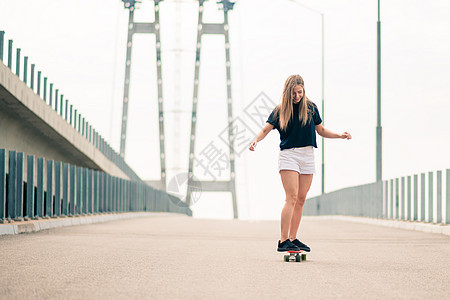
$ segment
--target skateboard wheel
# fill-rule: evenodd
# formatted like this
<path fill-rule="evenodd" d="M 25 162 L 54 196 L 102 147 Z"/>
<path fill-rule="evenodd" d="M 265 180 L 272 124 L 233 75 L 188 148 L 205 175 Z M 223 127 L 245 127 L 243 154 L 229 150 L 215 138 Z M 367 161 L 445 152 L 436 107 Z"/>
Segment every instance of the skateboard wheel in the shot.
<path fill-rule="evenodd" d="M 284 261 L 286 262 L 290 262 L 289 261 L 290 256 L 289 255 L 285 255 L 284 257 Z"/>
<path fill-rule="evenodd" d="M 298 254 L 295 256 L 296 262 L 301 262 L 302 260 L 301 261 L 301 256 Z"/>
<path fill-rule="evenodd" d="M 301 260 L 304 261 L 306 261 L 306 254 L 302 254 L 301 256 Z"/>

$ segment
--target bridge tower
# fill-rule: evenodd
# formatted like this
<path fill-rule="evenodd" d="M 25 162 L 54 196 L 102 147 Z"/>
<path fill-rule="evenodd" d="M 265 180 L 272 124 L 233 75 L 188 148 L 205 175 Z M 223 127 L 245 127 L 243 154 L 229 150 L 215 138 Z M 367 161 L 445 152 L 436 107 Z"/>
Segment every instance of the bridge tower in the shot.
<path fill-rule="evenodd" d="M 120 150 L 120 154 L 123 158 L 125 155 L 127 128 L 129 95 L 130 75 L 131 65 L 132 43 L 134 33 L 135 34 L 155 34 L 156 40 L 156 58 L 158 101 L 159 119 L 160 162 L 161 169 L 160 172 L 161 180 L 152 182 L 152 185 L 162 190 L 166 190 L 166 175 L 165 152 L 164 118 L 162 84 L 162 73 L 161 50 L 159 9 L 159 3 L 164 0 L 154 0 L 154 22 L 150 23 L 134 22 L 134 12 L 136 8 L 136 4 L 142 2 L 137 0 L 123 0 L 125 8 L 129 10 L 128 32 L 126 58 L 126 64 L 124 86 L 123 105 Z"/>
<path fill-rule="evenodd" d="M 188 174 L 188 187 L 186 197 L 186 203 L 188 206 L 191 204 L 192 192 L 194 192 L 196 187 L 201 186 L 202 191 L 214 191 L 231 192 L 232 197 L 233 211 L 234 219 L 238 218 L 235 182 L 235 156 L 233 142 L 233 122 L 232 103 L 230 50 L 228 16 L 228 12 L 232 10 L 235 3 L 228 0 L 222 0 L 218 2 L 224 14 L 224 18 L 223 23 L 204 23 L 203 18 L 204 2 L 207 0 L 199 0 L 196 53 L 193 102 L 192 109 L 191 127 Z M 228 118 L 228 139 L 229 153 L 230 175 L 230 180 L 224 181 L 197 181 L 193 175 L 194 159 L 194 153 L 196 138 L 197 107 L 198 101 L 199 79 L 200 57 L 202 44 L 201 37 L 206 34 L 224 35 L 225 39 L 226 80 L 227 90 Z"/>

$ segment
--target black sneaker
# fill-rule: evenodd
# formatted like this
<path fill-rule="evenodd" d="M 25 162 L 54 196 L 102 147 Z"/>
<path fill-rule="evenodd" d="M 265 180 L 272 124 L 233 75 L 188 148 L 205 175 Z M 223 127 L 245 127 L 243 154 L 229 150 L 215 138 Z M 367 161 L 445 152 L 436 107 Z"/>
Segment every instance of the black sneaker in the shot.
<path fill-rule="evenodd" d="M 305 250 L 303 251 L 309 252 L 311 251 L 309 246 L 308 248 L 308 246 L 297 239 L 296 239 L 291 242 L 291 243 L 298 247 L 301 250 Z"/>
<path fill-rule="evenodd" d="M 278 252 L 291 251 L 297 251 L 301 250 L 288 239 L 283 242 L 279 241 L 278 242 L 278 246 L 277 250 Z"/>

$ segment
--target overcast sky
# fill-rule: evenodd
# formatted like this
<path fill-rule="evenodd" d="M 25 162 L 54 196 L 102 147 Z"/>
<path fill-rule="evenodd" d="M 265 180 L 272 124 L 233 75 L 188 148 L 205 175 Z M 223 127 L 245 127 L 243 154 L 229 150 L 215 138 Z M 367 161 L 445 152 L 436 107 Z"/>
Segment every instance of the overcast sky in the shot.
<path fill-rule="evenodd" d="M 383 179 L 450 168 L 450 104 L 450 49 L 449 20 L 450 2 L 442 0 L 381 1 L 382 41 L 382 115 L 383 137 Z M 0 1 L 0 28 L 22 51 L 86 118 L 119 151 L 128 13 L 120 0 L 61 1 L 51 0 Z M 354 140 L 326 140 L 326 191 L 373 182 L 375 178 L 376 83 L 376 37 L 377 1 L 335 0 L 299 1 L 325 14 L 325 126 L 334 132 L 350 131 Z M 234 115 L 242 125 L 257 133 L 261 127 L 246 112 L 259 103 L 261 91 L 275 104 L 279 103 L 284 81 L 290 74 L 300 74 L 305 80 L 306 95 L 321 109 L 321 16 L 287 0 L 240 0 L 229 14 Z M 168 181 L 177 174 L 187 171 L 194 70 L 197 15 L 196 1 L 167 1 L 161 2 L 161 28 Z M 126 160 L 143 179 L 157 180 L 159 175 L 159 158 L 155 53 L 155 39 L 153 35 L 134 35 Z M 236 174 L 240 217 L 254 219 L 278 219 L 284 200 L 284 194 L 277 169 L 279 134 L 274 130 L 258 146 L 256 152 L 244 151 L 237 156 Z M 227 148 L 222 138 L 227 125 L 224 40 L 219 36 L 205 36 L 202 42 L 196 157 L 212 143 L 225 154 Z M 230 194 L 203 193 L 193 208 L 195 216 L 230 218 L 232 214 Z M 320 195 L 321 141 L 319 137 L 316 152 L 317 171 L 309 196 Z M 222 14 L 213 0 L 205 5 L 205 22 L 222 22 Z M 136 21 L 153 21 L 153 2 L 144 0 L 136 15 Z M 198 168 L 193 171 L 198 178 L 212 180 Z M 216 175 L 216 179 L 226 179 L 225 173 Z"/>

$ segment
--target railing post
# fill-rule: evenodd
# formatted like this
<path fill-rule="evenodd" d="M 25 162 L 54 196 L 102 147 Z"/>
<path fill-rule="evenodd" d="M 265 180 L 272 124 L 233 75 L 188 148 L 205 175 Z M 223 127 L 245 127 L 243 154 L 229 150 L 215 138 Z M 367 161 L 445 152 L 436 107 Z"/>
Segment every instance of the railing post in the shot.
<path fill-rule="evenodd" d="M 106 178 L 105 179 L 106 184 L 105 189 L 106 187 L 105 198 L 105 211 L 106 213 L 110 212 L 110 208 L 111 208 L 110 204 L 111 194 L 111 184 L 109 174 L 105 174 Z"/>
<path fill-rule="evenodd" d="M 147 200 L 146 211 L 151 211 L 151 189 L 150 187 L 146 187 L 146 198 Z"/>
<path fill-rule="evenodd" d="M 69 120 L 68 115 L 68 109 L 69 103 L 68 105 L 68 101 L 66 98 L 65 103 L 65 114 L 64 118 L 67 122 Z"/>
<path fill-rule="evenodd" d="M 96 170 L 94 170 L 93 177 L 94 184 L 93 187 L 94 192 L 93 201 L 93 214 L 98 214 L 99 202 L 99 172 Z"/>
<path fill-rule="evenodd" d="M 37 192 L 36 201 L 37 207 L 36 216 L 39 217 L 43 217 L 44 215 L 44 159 L 42 158 L 37 158 Z"/>
<path fill-rule="evenodd" d="M 85 134 L 85 119 L 83 116 L 82 121 L 82 132 L 81 132 L 84 137 L 86 137 Z"/>
<path fill-rule="evenodd" d="M 18 48 L 16 50 L 16 74 L 20 79 L 20 64 L 21 54 L 21 50 L 22 49 Z"/>
<path fill-rule="evenodd" d="M 6 150 L 4 149 L 0 149 L 0 223 L 4 222 L 4 221 L 6 217 L 6 165 Z M 3 36 L 4 32 L 2 30 L 0 33 L 0 47 L 3 47 Z M 0 59 L 3 59 L 2 54 L 4 53 L 0 53 Z"/>
<path fill-rule="evenodd" d="M 125 188 L 125 181 L 121 178 L 119 178 L 120 185 L 119 186 L 120 192 L 119 190 L 120 202 L 119 207 L 120 207 L 119 211 L 122 212 L 123 212 L 124 208 L 124 204 L 125 196 L 124 198 Z"/>
<path fill-rule="evenodd" d="M 119 193 L 119 179 L 116 177 L 114 177 L 115 182 L 114 197 L 114 211 L 115 213 L 119 212 Z"/>
<path fill-rule="evenodd" d="M 131 182 L 131 186 L 130 201 L 130 211 L 134 211 L 134 207 L 135 193 L 135 182 Z"/>
<path fill-rule="evenodd" d="M 117 205 L 116 210 L 118 213 L 121 212 L 121 179 L 119 178 L 117 178 L 117 190 L 116 188 L 117 194 Z"/>
<path fill-rule="evenodd" d="M 154 188 L 150 188 L 150 211 L 156 211 L 156 192 Z M 317 202 L 314 206 L 313 210 L 315 213 L 316 216 L 317 214 L 317 204 L 319 200 L 319 198 L 315 198 L 317 199 L 316 202 Z"/>
<path fill-rule="evenodd" d="M 106 203 L 107 195 L 107 187 L 108 189 L 107 182 L 107 178 L 105 173 L 103 172 L 101 172 L 102 182 L 102 189 L 101 206 L 101 211 L 102 213 L 106 213 L 107 211 L 107 201 Z"/>
<path fill-rule="evenodd" d="M 99 172 L 98 177 L 98 208 L 97 213 L 101 213 L 104 212 L 103 200 L 105 195 L 104 192 L 105 183 L 104 178 L 104 174 L 103 172 Z"/>
<path fill-rule="evenodd" d="M 115 189 L 115 178 L 111 176 L 110 181 L 111 179 L 111 188 L 110 201 L 111 206 L 110 208 L 111 212 L 115 213 L 115 194 L 116 196 Z"/>
<path fill-rule="evenodd" d="M 115 194 L 116 196 L 115 189 L 115 179 L 112 175 L 110 179 L 111 181 L 111 186 L 110 203 L 111 206 L 110 209 L 113 214 L 115 211 Z"/>
<path fill-rule="evenodd" d="M 129 212 L 129 192 L 130 194 L 129 182 L 130 181 L 126 180 L 124 182 L 125 189 L 124 198 L 124 210 L 125 212 Z"/>
<path fill-rule="evenodd" d="M 43 99 L 45 103 L 47 100 L 47 81 L 48 81 L 47 77 L 44 77 L 43 84 Z"/>
<path fill-rule="evenodd" d="M 62 186 L 63 191 L 62 194 L 62 215 L 64 216 L 68 216 L 69 212 L 68 210 L 69 202 L 69 164 L 65 163 L 64 165 L 63 163 Z"/>
<path fill-rule="evenodd" d="M 426 189 L 426 185 L 425 178 L 426 180 L 425 173 L 421 173 L 421 187 L 420 194 L 421 192 L 420 213 L 421 211 L 420 217 L 420 221 L 424 221 L 425 219 L 425 204 L 426 192 L 425 187 Z"/>
<path fill-rule="evenodd" d="M 113 177 L 114 183 L 114 191 L 113 189 L 114 197 L 113 210 L 116 214 L 118 211 L 118 179 L 117 177 Z"/>
<path fill-rule="evenodd" d="M 147 211 L 147 203 L 148 205 L 147 200 L 148 202 L 147 197 L 147 188 L 144 184 L 143 186 L 143 192 L 142 190 L 143 198 L 143 204 L 142 211 Z"/>
<path fill-rule="evenodd" d="M 128 183 L 128 195 L 127 208 L 129 212 L 131 211 L 131 207 L 132 191 L 132 182 L 131 179 Z"/>
<path fill-rule="evenodd" d="M 87 170 L 88 174 L 88 190 L 87 188 L 88 196 L 88 208 L 86 212 L 88 214 L 92 214 L 93 210 L 93 172 L 92 168 Z"/>
<path fill-rule="evenodd" d="M 22 221 L 23 219 L 23 186 L 23 179 L 24 153 L 21 152 L 17 152 L 16 157 L 16 199 L 15 216 L 15 220 L 18 221 Z"/>
<path fill-rule="evenodd" d="M 401 220 L 405 220 L 405 177 L 401 177 L 401 203 L 400 214 L 400 218 Z"/>
<path fill-rule="evenodd" d="M 105 192 L 105 200 L 104 204 L 105 204 L 104 208 L 104 212 L 107 213 L 109 212 L 109 207 L 110 191 L 109 174 L 105 174 L 105 188 L 104 186 Z"/>
<path fill-rule="evenodd" d="M 411 209 L 412 205 L 411 206 L 412 202 L 411 185 L 411 176 L 407 176 L 407 188 L 406 211 L 406 220 L 407 220 L 411 221 L 412 219 Z"/>
<path fill-rule="evenodd" d="M 55 202 L 55 207 L 53 216 L 57 217 L 61 216 L 61 162 L 55 162 L 55 171 L 54 169 L 55 175 L 55 199 L 54 204 Z"/>
<path fill-rule="evenodd" d="M 73 125 L 75 130 L 77 130 L 77 109 L 74 109 L 74 120 L 73 124 L 74 123 Z"/>
<path fill-rule="evenodd" d="M 59 113 L 62 118 L 63 116 L 63 108 L 64 100 L 64 96 L 65 95 L 61 94 L 60 99 L 60 108 Z"/>
<path fill-rule="evenodd" d="M 419 185 L 418 174 L 414 175 L 414 196 L 414 216 L 413 220 L 416 221 L 418 220 L 418 208 L 419 190 Z"/>
<path fill-rule="evenodd" d="M 8 68 L 12 70 L 12 56 L 13 44 L 13 40 L 8 40 Z"/>
<path fill-rule="evenodd" d="M 76 213 L 76 167 L 72 165 L 70 165 L 69 186 L 70 184 L 69 191 L 69 212 L 70 216 L 74 216 Z"/>
<path fill-rule="evenodd" d="M 125 192 L 124 185 L 124 180 L 121 178 L 117 179 L 119 180 L 119 212 L 123 212 L 124 210 L 124 190 Z"/>
<path fill-rule="evenodd" d="M 388 182 L 387 180 L 383 182 L 383 217 L 385 220 L 388 216 Z"/>
<path fill-rule="evenodd" d="M 436 193 L 437 205 L 436 209 L 437 213 L 437 217 L 436 222 L 438 223 L 442 223 L 442 171 L 438 170 L 436 174 Z"/>
<path fill-rule="evenodd" d="M 122 210 L 123 212 L 127 212 L 127 190 L 128 192 L 127 185 L 127 180 L 123 179 L 123 206 Z"/>
<path fill-rule="evenodd" d="M 428 175 L 428 222 L 432 223 L 434 218 L 433 215 L 433 176 L 433 172 L 429 172 Z"/>
<path fill-rule="evenodd" d="M 3 61 L 4 51 L 4 37 L 5 31 L 0 31 L 0 60 Z M 0 215 L 0 219 L 1 221 L 1 217 Z"/>
<path fill-rule="evenodd" d="M 87 178 L 87 169 L 83 168 L 82 169 L 82 207 L 82 215 L 86 215 L 88 211 L 87 196 L 87 183 L 88 185 Z"/>
<path fill-rule="evenodd" d="M 390 208 L 389 213 L 389 217 L 390 219 L 394 219 L 394 213 L 393 209 L 394 205 L 394 181 L 392 178 L 390 181 L 390 189 L 389 206 Z"/>
<path fill-rule="evenodd" d="M 127 180 L 126 183 L 126 190 L 125 207 L 125 211 L 128 212 L 130 211 L 129 203 L 130 195 L 130 181 Z"/>
<path fill-rule="evenodd" d="M 30 87 L 34 92 L 34 85 L 35 69 L 35 64 L 31 64 L 30 77 Z"/>
<path fill-rule="evenodd" d="M 123 204 L 124 196 L 123 198 L 124 192 L 124 180 L 121 178 L 119 178 L 119 210 L 117 211 L 122 212 L 123 212 Z"/>
<path fill-rule="evenodd" d="M 103 190 L 102 209 L 102 213 L 107 213 L 108 211 L 108 205 L 107 200 L 109 196 L 109 191 L 108 178 L 108 174 L 102 172 L 103 182 Z"/>
<path fill-rule="evenodd" d="M 53 160 L 47 160 L 47 183 L 46 200 L 46 204 L 45 217 L 49 217 L 53 216 Z"/>
<path fill-rule="evenodd" d="M 9 163 L 8 182 L 8 195 L 7 208 L 8 212 L 7 215 L 8 219 L 13 219 L 16 217 L 15 214 L 15 207 L 17 199 L 16 198 L 16 151 L 9 151 L 8 159 Z"/>
<path fill-rule="evenodd" d="M 446 179 L 445 183 L 446 189 L 446 197 L 445 195 L 446 201 L 446 224 L 450 224 L 450 169 L 446 169 Z"/>
<path fill-rule="evenodd" d="M 24 58 L 24 69 L 23 80 L 25 84 L 27 84 L 28 70 L 28 58 L 26 55 Z"/>
<path fill-rule="evenodd" d="M 49 106 L 52 107 L 53 105 L 53 83 L 50 83 L 49 88 Z"/>
<path fill-rule="evenodd" d="M 37 93 L 40 97 L 41 94 L 40 92 L 41 90 L 41 71 L 38 71 L 37 74 Z"/>
<path fill-rule="evenodd" d="M 124 185 L 124 181 L 121 177 L 119 180 L 120 180 L 120 212 L 123 212 L 124 210 L 124 194 L 125 190 Z"/>
<path fill-rule="evenodd" d="M 55 89 L 55 105 L 54 109 L 57 113 L 58 112 L 58 108 L 59 94 L 59 89 Z"/>
<path fill-rule="evenodd" d="M 73 125 L 73 106 L 71 103 L 70 108 L 70 123 L 69 121 L 70 125 L 74 126 Z"/>
<path fill-rule="evenodd" d="M 395 181 L 395 219 L 399 220 L 399 178 L 396 178 Z"/>
<path fill-rule="evenodd" d="M 113 180 L 112 176 L 108 175 L 108 196 L 109 198 L 107 199 L 108 203 L 108 212 L 112 213 L 113 211 Z"/>
<path fill-rule="evenodd" d="M 81 215 L 82 211 L 81 209 L 82 207 L 82 171 L 81 167 L 76 167 L 76 215 Z"/>

